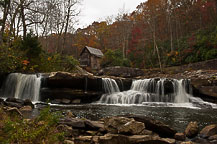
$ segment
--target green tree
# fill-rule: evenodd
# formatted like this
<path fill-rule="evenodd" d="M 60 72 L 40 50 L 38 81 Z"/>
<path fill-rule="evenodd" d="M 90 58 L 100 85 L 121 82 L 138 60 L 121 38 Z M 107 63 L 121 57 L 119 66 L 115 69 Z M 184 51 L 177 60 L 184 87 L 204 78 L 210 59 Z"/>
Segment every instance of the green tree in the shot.
<path fill-rule="evenodd" d="M 34 58 L 38 58 L 42 51 L 42 49 L 37 36 L 34 36 L 33 32 L 29 32 L 31 33 L 28 33 L 26 37 L 23 40 L 21 44 L 21 50 L 25 51 L 28 58 L 30 59 Z"/>
<path fill-rule="evenodd" d="M 122 53 L 120 49 L 114 50 L 108 49 L 105 54 L 101 64 L 103 66 L 101 67 L 112 66 L 130 66 L 130 63 L 128 59 L 126 58 L 123 59 L 123 57 Z"/>

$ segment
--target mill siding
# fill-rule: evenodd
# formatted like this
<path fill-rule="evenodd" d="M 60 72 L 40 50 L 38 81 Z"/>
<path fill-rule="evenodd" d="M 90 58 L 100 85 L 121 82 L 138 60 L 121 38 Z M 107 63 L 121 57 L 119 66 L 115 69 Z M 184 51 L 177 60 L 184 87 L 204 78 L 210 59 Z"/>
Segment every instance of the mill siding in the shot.
<path fill-rule="evenodd" d="M 103 54 L 101 51 L 101 50 L 94 48 L 86 46 L 82 51 L 80 55 L 80 60 L 79 58 L 81 66 L 86 67 L 88 67 L 92 69 L 96 70 L 100 69 L 100 61 L 104 55 Z"/>

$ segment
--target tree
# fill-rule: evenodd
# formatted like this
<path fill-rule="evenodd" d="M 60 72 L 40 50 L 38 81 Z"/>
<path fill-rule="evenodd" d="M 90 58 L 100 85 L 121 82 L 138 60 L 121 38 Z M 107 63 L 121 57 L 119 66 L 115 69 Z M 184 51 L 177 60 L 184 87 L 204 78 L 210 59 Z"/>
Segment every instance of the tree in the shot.
<path fill-rule="evenodd" d="M 11 0 L 1 0 L 0 3 L 0 8 L 2 9 L 3 13 L 3 19 L 1 20 L 1 24 L 2 28 L 1 26 L 0 37 L 0 45 L 3 41 L 3 37 L 6 24 L 6 21 L 9 13 L 10 3 L 11 5 Z"/>

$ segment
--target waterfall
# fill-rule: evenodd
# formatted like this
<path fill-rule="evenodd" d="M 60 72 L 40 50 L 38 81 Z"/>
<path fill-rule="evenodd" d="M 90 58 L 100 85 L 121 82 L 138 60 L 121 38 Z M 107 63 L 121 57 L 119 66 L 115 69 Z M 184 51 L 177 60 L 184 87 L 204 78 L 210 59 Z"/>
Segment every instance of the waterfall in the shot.
<path fill-rule="evenodd" d="M 12 97 L 20 99 L 29 99 L 32 101 L 39 101 L 40 90 L 41 82 L 41 77 L 40 75 L 30 74 L 32 75 L 28 74 L 12 73 L 13 74 L 9 74 L 3 87 L 3 97 L 8 98 L 8 97 Z"/>
<path fill-rule="evenodd" d="M 100 98 L 99 103 L 114 104 L 141 104 L 144 102 L 163 102 L 168 103 L 166 102 L 173 103 L 188 103 L 191 96 L 187 91 L 188 91 L 187 86 L 189 86 L 188 81 L 188 80 L 165 79 L 149 79 L 137 80 L 133 81 L 132 85 L 130 90 L 122 92 L 119 92 L 119 90 L 115 90 L 118 88 L 116 83 L 114 80 L 110 79 L 103 79 L 103 84 L 107 84 L 103 87 L 106 89 L 106 94 L 102 95 L 101 100 Z"/>
<path fill-rule="evenodd" d="M 116 92 L 120 92 L 120 90 L 115 80 L 114 79 L 106 78 L 102 78 L 102 81 L 103 87 L 106 93 L 107 93 L 111 94 Z"/>

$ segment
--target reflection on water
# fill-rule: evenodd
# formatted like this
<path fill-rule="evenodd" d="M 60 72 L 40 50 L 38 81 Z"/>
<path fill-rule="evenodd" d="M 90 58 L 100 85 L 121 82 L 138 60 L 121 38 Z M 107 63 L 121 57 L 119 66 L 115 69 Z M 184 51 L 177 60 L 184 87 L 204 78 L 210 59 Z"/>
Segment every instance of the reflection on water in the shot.
<path fill-rule="evenodd" d="M 169 125 L 177 130 L 181 132 L 182 131 L 183 132 L 185 128 L 190 121 L 197 121 L 199 124 L 200 128 L 201 128 L 209 124 L 212 124 L 217 122 L 217 110 L 215 109 L 194 109 L 175 107 L 150 107 L 139 105 L 141 106 L 135 105 L 128 106 L 126 105 L 122 106 L 114 105 L 104 105 L 90 104 L 88 105 L 82 105 L 60 106 L 52 106 L 52 108 L 57 109 L 64 109 L 72 111 L 72 113 L 76 116 L 80 118 L 85 118 L 93 120 L 95 120 L 108 116 L 127 115 L 131 114 L 141 116 L 145 116 L 153 118 L 157 120 L 159 120 Z"/>

